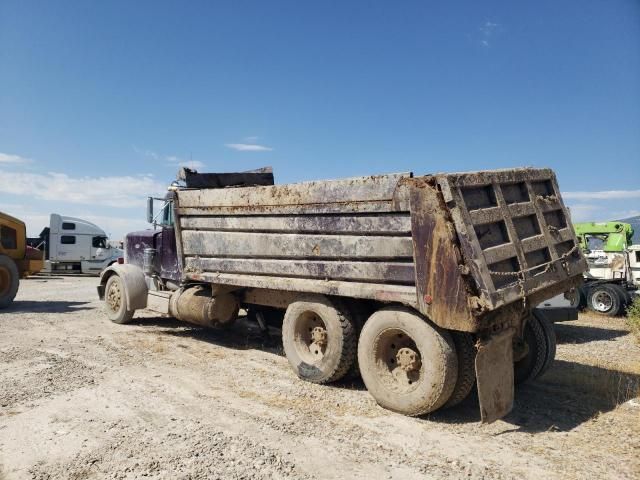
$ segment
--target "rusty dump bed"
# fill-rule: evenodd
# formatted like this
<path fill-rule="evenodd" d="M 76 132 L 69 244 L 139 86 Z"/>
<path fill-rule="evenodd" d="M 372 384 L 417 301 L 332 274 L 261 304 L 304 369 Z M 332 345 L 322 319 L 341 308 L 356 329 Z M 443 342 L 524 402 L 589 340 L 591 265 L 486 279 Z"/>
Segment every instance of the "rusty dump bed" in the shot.
<path fill-rule="evenodd" d="M 407 304 L 422 312 L 442 327 L 476 332 L 489 326 L 494 311 L 525 298 L 537 302 L 568 289 L 576 283 L 587 266 L 576 246 L 577 242 L 551 169 L 509 169 L 492 171 L 414 177 L 409 173 L 284 185 L 215 189 L 179 189 L 174 202 L 179 256 L 186 279 L 251 288 L 320 293 Z"/>

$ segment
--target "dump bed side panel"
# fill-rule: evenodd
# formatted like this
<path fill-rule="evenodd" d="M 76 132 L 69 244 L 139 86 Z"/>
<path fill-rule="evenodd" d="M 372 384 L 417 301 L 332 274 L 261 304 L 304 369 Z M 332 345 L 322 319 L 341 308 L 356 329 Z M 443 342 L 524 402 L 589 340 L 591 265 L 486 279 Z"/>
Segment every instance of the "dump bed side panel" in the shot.
<path fill-rule="evenodd" d="M 474 315 L 472 299 L 477 298 L 474 293 L 456 239 L 456 232 L 434 178 L 429 176 L 413 179 L 408 179 L 405 183 L 409 189 L 410 206 L 414 247 L 414 258 L 418 309 L 435 323 L 444 328 L 466 331 L 476 331 L 481 328 L 481 322 Z"/>
<path fill-rule="evenodd" d="M 415 304 L 415 279 L 410 219 L 408 202 L 397 187 L 401 178 L 409 178 L 409 173 L 333 181 L 311 182 L 301 184 L 243 188 L 182 190 L 178 192 L 177 211 L 180 246 L 185 275 L 192 279 L 203 279 L 217 283 L 297 291 L 342 294 L 358 297 L 397 300 L 402 297 L 404 303 Z"/>
<path fill-rule="evenodd" d="M 485 172 L 437 175 L 437 180 L 454 222 L 463 256 L 485 301 L 485 308 L 491 310 L 547 289 L 561 290 L 563 284 L 569 288 L 586 268 L 586 263 L 577 246 L 577 240 L 567 211 L 562 201 L 555 174 L 549 169 L 511 169 Z"/>

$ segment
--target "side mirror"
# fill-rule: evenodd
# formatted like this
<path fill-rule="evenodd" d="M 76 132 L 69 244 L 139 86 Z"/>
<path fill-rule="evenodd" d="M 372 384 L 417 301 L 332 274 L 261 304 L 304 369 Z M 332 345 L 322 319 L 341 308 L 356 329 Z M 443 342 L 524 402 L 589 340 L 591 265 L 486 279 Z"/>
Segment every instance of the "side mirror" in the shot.
<path fill-rule="evenodd" d="M 148 197 L 147 200 L 147 222 L 149 223 L 153 223 L 154 219 L 153 212 L 153 197 Z"/>

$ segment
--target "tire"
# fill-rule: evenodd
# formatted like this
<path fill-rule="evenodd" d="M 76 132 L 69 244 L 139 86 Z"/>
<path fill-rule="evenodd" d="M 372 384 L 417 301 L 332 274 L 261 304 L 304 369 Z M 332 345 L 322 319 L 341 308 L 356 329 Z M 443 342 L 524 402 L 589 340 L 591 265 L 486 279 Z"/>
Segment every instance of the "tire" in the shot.
<path fill-rule="evenodd" d="M 300 378 L 310 382 L 323 384 L 336 381 L 344 377 L 355 361 L 357 346 L 357 331 L 348 310 L 341 307 L 337 301 L 321 295 L 304 297 L 290 304 L 285 313 L 282 328 L 282 340 L 285 354 L 294 371 Z"/>
<path fill-rule="evenodd" d="M 19 286 L 19 271 L 13 259 L 5 255 L 0 255 L 0 309 L 8 308 L 12 303 L 17 293 Z"/>
<path fill-rule="evenodd" d="M 532 313 L 535 320 L 539 323 L 542 328 L 545 339 L 546 347 L 546 355 L 542 366 L 536 377 L 537 378 L 541 377 L 552 365 L 555 359 L 557 347 L 557 339 L 553 323 L 546 318 L 542 312 L 535 310 Z"/>
<path fill-rule="evenodd" d="M 514 380 L 516 385 L 528 382 L 536 378 L 541 371 L 547 359 L 547 341 L 542 326 L 535 316 L 531 315 L 528 319 L 524 328 L 523 338 L 528 350 L 526 355 L 521 359 L 514 363 Z"/>
<path fill-rule="evenodd" d="M 476 349 L 473 337 L 471 334 L 464 332 L 450 332 L 454 342 L 458 361 L 458 374 L 455 386 L 450 398 L 442 408 L 449 408 L 457 405 L 463 401 L 469 394 L 473 388 L 476 380 L 475 369 L 475 363 Z"/>
<path fill-rule="evenodd" d="M 600 284 L 589 289 L 588 296 L 588 305 L 591 310 L 600 314 L 611 317 L 619 315 L 623 309 L 623 297 L 615 286 L 610 284 Z"/>
<path fill-rule="evenodd" d="M 568 299 L 571 307 L 576 309 L 580 311 L 587 307 L 586 293 L 584 288 L 581 286 L 575 288 L 571 293 Z"/>
<path fill-rule="evenodd" d="M 364 324 L 374 310 L 367 304 L 359 302 L 350 302 L 349 307 L 356 329 L 356 338 L 358 338 Z M 344 378 L 348 380 L 353 380 L 360 379 L 361 377 L 357 356 L 357 352 L 352 366 L 347 373 Z"/>
<path fill-rule="evenodd" d="M 112 322 L 120 324 L 126 324 L 132 321 L 135 310 L 127 310 L 127 298 L 126 289 L 120 276 L 115 274 L 110 276 L 106 283 L 104 296 L 105 308 L 107 316 Z"/>
<path fill-rule="evenodd" d="M 358 360 L 362 378 L 369 392 L 380 406 L 399 413 L 412 416 L 422 415 L 436 410 L 445 404 L 451 396 L 455 388 L 458 375 L 458 360 L 453 339 L 449 333 L 430 323 L 414 311 L 404 307 L 388 307 L 374 313 L 366 322 L 361 332 L 358 347 Z"/>
<path fill-rule="evenodd" d="M 618 284 L 610 284 L 611 287 L 618 291 L 619 296 L 622 300 L 620 315 L 626 313 L 627 308 L 631 304 L 632 300 L 631 296 L 626 288 Z"/>

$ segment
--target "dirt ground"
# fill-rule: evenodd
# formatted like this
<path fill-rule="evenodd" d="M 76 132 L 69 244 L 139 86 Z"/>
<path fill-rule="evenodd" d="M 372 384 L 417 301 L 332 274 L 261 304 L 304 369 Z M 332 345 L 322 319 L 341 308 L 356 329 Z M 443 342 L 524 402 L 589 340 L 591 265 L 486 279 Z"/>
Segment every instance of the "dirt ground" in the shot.
<path fill-rule="evenodd" d="M 213 331 L 188 326 L 147 313 L 139 314 L 133 325 L 120 326 L 107 321 L 95 291 L 96 278 L 50 277 L 23 281 L 14 307 L 0 313 L 0 479 L 103 478 L 287 478 L 492 479 L 525 478 L 640 478 L 640 399 L 636 398 L 640 381 L 640 349 L 621 321 L 586 315 L 579 320 L 555 325 L 559 342 L 556 364 L 539 381 L 517 390 L 515 408 L 507 418 L 488 426 L 480 425 L 476 398 L 470 397 L 459 407 L 422 418 L 408 418 L 378 408 L 359 381 L 319 387 L 296 379 L 283 355 L 277 330 L 267 342 L 252 325 L 242 321 L 229 331 Z"/>

